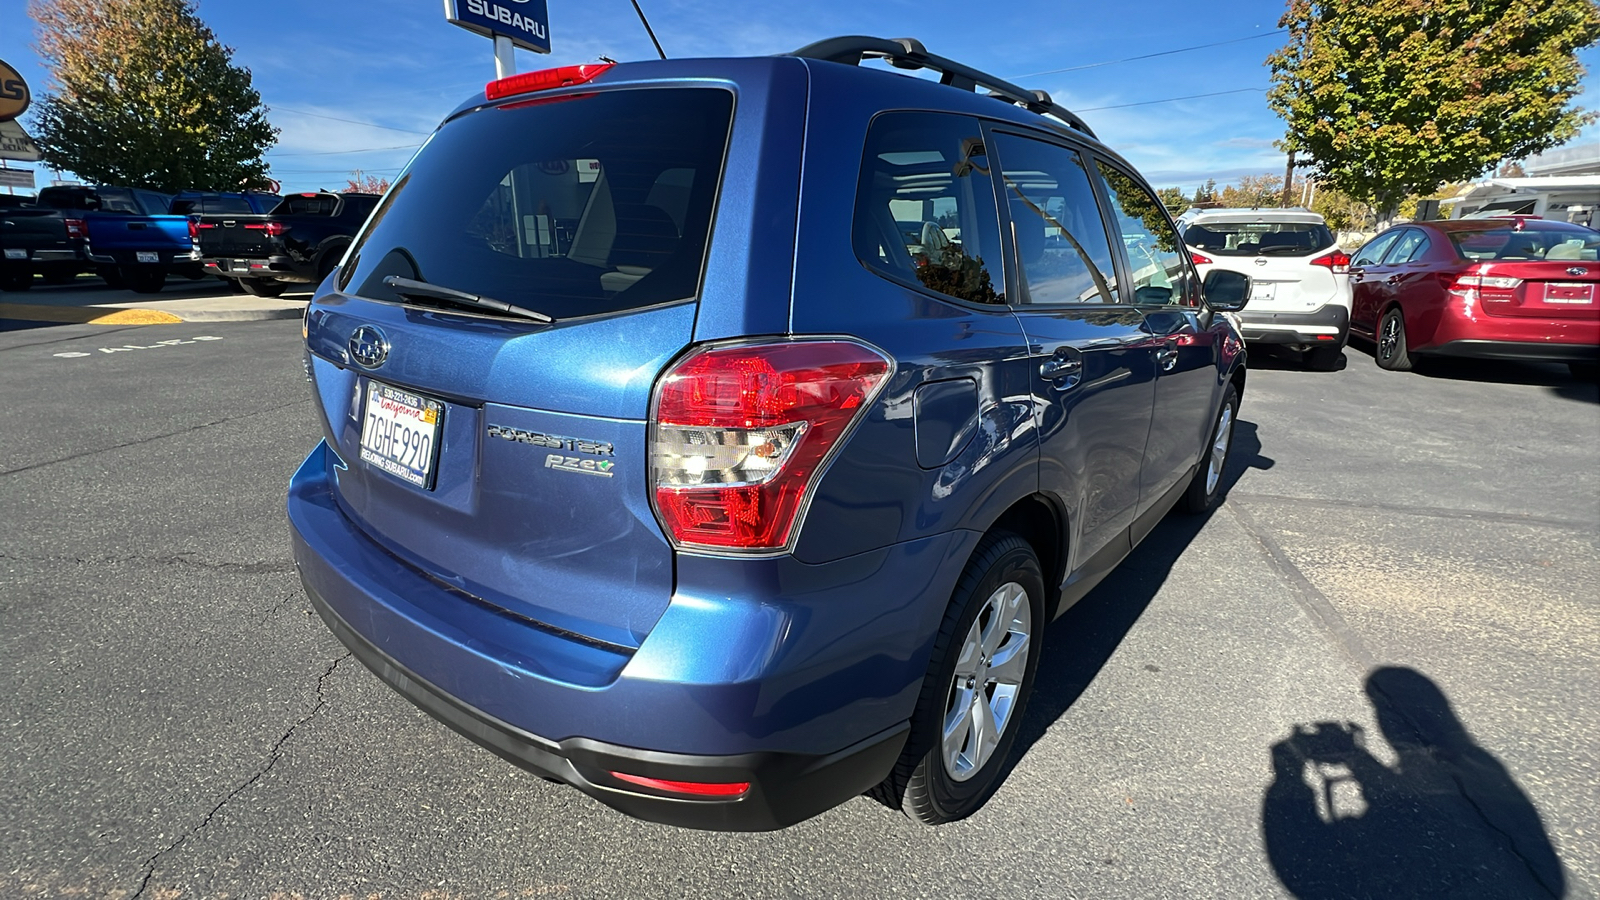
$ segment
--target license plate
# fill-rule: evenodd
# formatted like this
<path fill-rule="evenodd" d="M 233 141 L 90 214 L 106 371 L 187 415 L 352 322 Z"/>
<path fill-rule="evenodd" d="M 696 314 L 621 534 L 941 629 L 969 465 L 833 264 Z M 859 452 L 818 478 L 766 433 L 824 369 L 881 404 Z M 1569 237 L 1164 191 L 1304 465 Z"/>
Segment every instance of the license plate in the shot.
<path fill-rule="evenodd" d="M 1544 302 L 1555 304 L 1588 304 L 1594 301 L 1594 285 L 1590 283 L 1548 283 L 1545 287 Z"/>
<path fill-rule="evenodd" d="M 27 250 L 23 249 L 11 249 L 9 248 L 4 250 L 4 258 L 15 260 L 24 260 L 28 258 Z"/>
<path fill-rule="evenodd" d="M 1274 300 L 1276 284 L 1268 282 L 1255 282 L 1252 284 L 1251 301 L 1269 301 Z"/>
<path fill-rule="evenodd" d="M 440 402 L 375 381 L 368 381 L 365 412 L 360 445 L 360 459 L 369 465 L 426 490 L 433 489 L 444 405 Z"/>
<path fill-rule="evenodd" d="M 159 253 L 147 251 L 136 251 L 136 262 L 141 263 L 158 263 L 160 260 Z"/>

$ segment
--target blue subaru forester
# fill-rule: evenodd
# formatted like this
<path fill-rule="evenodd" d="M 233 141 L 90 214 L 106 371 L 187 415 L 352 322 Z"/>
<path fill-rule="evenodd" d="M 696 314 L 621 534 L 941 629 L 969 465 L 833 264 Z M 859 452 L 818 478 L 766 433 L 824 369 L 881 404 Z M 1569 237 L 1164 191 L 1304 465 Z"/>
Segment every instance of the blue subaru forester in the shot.
<path fill-rule="evenodd" d="M 1203 287 L 1168 216 L 1147 184 L 1069 111 L 1034 93 L 925 51 L 915 40 L 834 38 L 781 57 L 605 63 L 529 73 L 494 82 L 447 118 L 389 191 L 306 313 L 307 362 L 325 437 L 294 476 L 287 499 L 296 559 L 308 596 L 334 633 L 378 676 L 431 715 L 506 759 L 641 818 L 705 829 L 782 828 L 866 792 L 930 824 L 969 815 L 996 790 L 1036 671 L 1044 628 L 1108 573 L 1174 505 L 1201 512 L 1215 506 L 1245 375 L 1243 343 L 1226 313 L 1244 305 L 1249 279 L 1221 271 Z M 859 64 L 865 57 L 936 73 L 938 82 Z"/>

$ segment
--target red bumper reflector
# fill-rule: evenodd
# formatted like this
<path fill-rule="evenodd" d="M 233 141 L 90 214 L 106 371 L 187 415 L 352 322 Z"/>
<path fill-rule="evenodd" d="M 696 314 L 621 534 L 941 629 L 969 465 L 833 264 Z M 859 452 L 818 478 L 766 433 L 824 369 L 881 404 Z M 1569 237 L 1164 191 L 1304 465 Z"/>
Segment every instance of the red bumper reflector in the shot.
<path fill-rule="evenodd" d="M 515 95 L 586 83 L 612 67 L 613 63 L 591 63 L 581 65 L 560 67 L 519 74 L 487 83 L 485 90 L 486 98 L 491 101 Z"/>
<path fill-rule="evenodd" d="M 1318 335 L 1316 340 L 1323 341 L 1331 341 L 1335 340 L 1335 336 L 1325 335 Z"/>
<path fill-rule="evenodd" d="M 651 778 L 613 771 L 610 774 L 622 781 L 666 792 L 692 796 L 715 797 L 738 797 L 749 791 L 750 783 L 706 783 L 684 782 Z"/>

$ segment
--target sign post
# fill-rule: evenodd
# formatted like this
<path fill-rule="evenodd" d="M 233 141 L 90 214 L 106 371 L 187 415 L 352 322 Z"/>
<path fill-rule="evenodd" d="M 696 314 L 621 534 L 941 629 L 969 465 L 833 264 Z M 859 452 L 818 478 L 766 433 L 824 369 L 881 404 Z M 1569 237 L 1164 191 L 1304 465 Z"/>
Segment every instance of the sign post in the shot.
<path fill-rule="evenodd" d="M 491 38 L 493 42 L 497 79 L 515 74 L 514 47 L 520 47 L 538 53 L 551 53 L 546 0 L 444 0 L 447 22 Z"/>

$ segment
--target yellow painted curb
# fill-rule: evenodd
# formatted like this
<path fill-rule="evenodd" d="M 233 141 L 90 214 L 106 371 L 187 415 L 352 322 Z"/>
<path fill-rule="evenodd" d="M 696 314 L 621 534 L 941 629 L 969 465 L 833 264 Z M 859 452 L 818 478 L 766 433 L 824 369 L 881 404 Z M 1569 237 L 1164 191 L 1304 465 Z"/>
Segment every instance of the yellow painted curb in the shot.
<path fill-rule="evenodd" d="M 115 325 L 176 324 L 184 321 L 177 316 L 163 311 L 148 309 L 112 309 L 104 307 L 82 307 L 0 303 L 0 318 L 34 321 Z"/>

